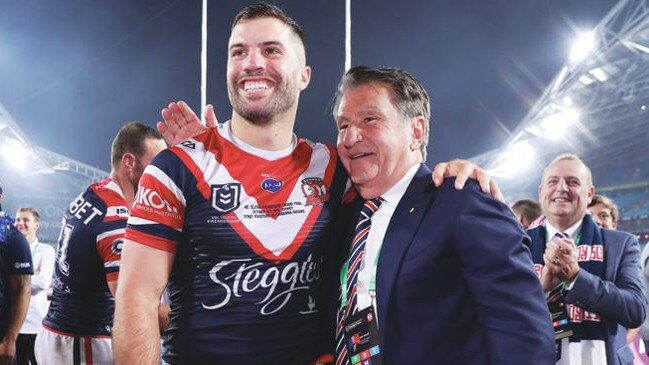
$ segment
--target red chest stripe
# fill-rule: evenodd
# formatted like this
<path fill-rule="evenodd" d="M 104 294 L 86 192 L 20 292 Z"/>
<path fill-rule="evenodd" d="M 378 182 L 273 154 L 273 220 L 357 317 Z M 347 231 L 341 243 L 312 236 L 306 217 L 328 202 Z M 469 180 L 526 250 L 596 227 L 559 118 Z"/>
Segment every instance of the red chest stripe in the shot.
<path fill-rule="evenodd" d="M 202 141 L 208 150 L 215 155 L 218 162 L 227 167 L 228 171 L 232 177 L 242 185 L 248 195 L 255 198 L 260 206 L 285 205 L 296 185 L 300 182 L 304 172 L 308 169 L 313 151 L 310 145 L 304 141 L 300 141 L 294 152 L 290 155 L 274 161 L 269 161 L 250 154 L 240 149 L 214 131 L 203 136 Z M 309 235 L 322 210 L 323 205 L 314 205 L 302 224 L 295 238 L 279 255 L 275 255 L 272 251 L 265 247 L 259 239 L 247 228 L 242 220 L 237 218 L 235 211 L 224 214 L 230 225 L 255 253 L 273 262 L 288 260 L 297 252 Z M 202 172 L 192 159 L 180 148 L 174 147 L 170 149 L 182 160 L 197 181 L 197 188 L 203 197 L 209 201 L 211 197 L 211 189 Z M 329 158 L 323 178 L 326 189 L 330 188 L 334 176 L 336 164 L 336 151 L 331 146 L 327 146 L 329 150 Z M 261 181 L 267 176 L 282 181 L 285 185 L 275 194 L 261 189 Z M 272 219 L 278 219 L 280 210 L 263 210 Z"/>

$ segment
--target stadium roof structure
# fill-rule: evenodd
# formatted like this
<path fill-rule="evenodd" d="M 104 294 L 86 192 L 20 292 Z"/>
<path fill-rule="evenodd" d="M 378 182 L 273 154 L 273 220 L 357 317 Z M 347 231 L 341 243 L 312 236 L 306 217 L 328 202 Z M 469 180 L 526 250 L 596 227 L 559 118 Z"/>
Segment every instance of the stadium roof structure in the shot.
<path fill-rule="evenodd" d="M 14 167 L 12 175 L 25 176 L 47 174 L 65 173 L 74 178 L 80 179 L 84 182 L 88 180 L 95 181 L 106 177 L 109 173 L 99 169 L 40 147 L 31 142 L 25 134 L 18 126 L 4 106 L 0 103 L 0 156 L 5 159 L 8 163 Z"/>
<path fill-rule="evenodd" d="M 579 60 L 576 49 L 524 118 L 503 147 L 474 157 L 473 161 L 484 167 L 496 178 L 510 200 L 526 196 L 535 196 L 543 167 L 560 152 L 571 152 L 579 155 L 592 169 L 595 183 L 599 187 L 646 182 L 649 178 L 649 0 L 622 0 L 611 10 L 586 39 L 592 47 L 583 49 Z"/>
<path fill-rule="evenodd" d="M 5 202 L 4 207 L 12 216 L 19 206 L 32 206 L 37 207 L 41 214 L 41 228 L 39 232 L 39 239 L 52 242 L 58 235 L 61 217 L 69 203 L 92 182 L 100 180 L 108 176 L 107 172 L 35 145 L 17 125 L 7 110 L 0 103 L 0 162 L 0 184 L 3 188 L 5 195 Z"/>

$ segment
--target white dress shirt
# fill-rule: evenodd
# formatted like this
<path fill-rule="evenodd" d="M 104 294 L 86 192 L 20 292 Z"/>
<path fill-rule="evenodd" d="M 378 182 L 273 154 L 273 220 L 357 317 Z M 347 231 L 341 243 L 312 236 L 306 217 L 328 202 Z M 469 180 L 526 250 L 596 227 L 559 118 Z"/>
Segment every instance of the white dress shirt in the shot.
<path fill-rule="evenodd" d="M 27 314 L 20 331 L 21 334 L 37 334 L 40 328 L 42 320 L 48 311 L 49 303 L 47 299 L 47 293 L 50 287 L 54 270 L 55 258 L 55 252 L 54 248 L 47 244 L 39 242 L 37 237 L 30 245 L 32 256 L 34 271 L 31 280 L 31 297 Z"/>
<path fill-rule="evenodd" d="M 555 364 L 560 365 L 606 365 L 606 357 L 605 342 L 601 340 L 582 340 L 579 342 L 569 342 L 569 337 L 561 339 L 561 359 Z M 569 235 L 571 239 L 575 240 L 581 229 L 582 221 L 580 219 L 576 224 L 563 231 L 565 234 Z M 546 229 L 550 240 L 559 231 L 546 220 Z M 574 281 L 566 288 L 571 289 L 574 284 Z"/>
<path fill-rule="evenodd" d="M 378 211 L 376 211 L 372 217 L 371 227 L 366 241 L 364 254 L 357 280 L 357 309 L 360 311 L 372 305 L 377 313 L 376 302 L 373 297 L 374 293 L 370 293 L 370 285 L 375 275 L 376 264 L 378 263 L 377 256 L 379 253 L 390 221 L 397 206 L 403 196 L 415 174 L 419 168 L 420 164 L 413 165 L 397 183 L 385 193 L 381 195 L 383 202 Z"/>

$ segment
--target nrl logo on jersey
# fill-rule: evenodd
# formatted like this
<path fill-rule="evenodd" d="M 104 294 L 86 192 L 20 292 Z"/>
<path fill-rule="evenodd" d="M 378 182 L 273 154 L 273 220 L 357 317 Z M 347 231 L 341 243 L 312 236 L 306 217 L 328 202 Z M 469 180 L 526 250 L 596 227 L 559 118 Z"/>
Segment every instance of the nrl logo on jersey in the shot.
<path fill-rule="evenodd" d="M 222 213 L 228 213 L 237 209 L 240 205 L 241 184 L 237 183 L 229 183 L 227 184 L 219 184 L 211 186 L 211 200 L 213 208 Z"/>
<path fill-rule="evenodd" d="M 302 180 L 301 183 L 302 183 L 301 188 L 303 193 L 306 198 L 306 205 L 319 206 L 323 205 L 327 201 L 329 200 L 329 195 L 326 191 L 326 188 L 323 179 L 318 177 L 310 177 Z"/>

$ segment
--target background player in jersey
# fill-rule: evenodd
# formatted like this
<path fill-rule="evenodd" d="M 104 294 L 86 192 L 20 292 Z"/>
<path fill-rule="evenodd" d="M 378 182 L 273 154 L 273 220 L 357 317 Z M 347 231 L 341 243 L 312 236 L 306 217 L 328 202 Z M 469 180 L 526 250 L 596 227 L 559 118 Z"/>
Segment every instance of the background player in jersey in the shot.
<path fill-rule="evenodd" d="M 59 239 L 55 272 L 53 280 L 53 295 L 50 307 L 36 340 L 36 354 L 38 363 L 46 365 L 77 364 L 112 364 L 113 360 L 110 340 L 114 307 L 113 295 L 116 289 L 122 242 L 130 207 L 136 193 L 137 183 L 145 167 L 153 157 L 166 147 L 161 135 L 155 129 L 136 122 L 131 122 L 122 127 L 113 141 L 111 155 L 112 169 L 109 177 L 92 185 L 72 202 L 65 213 L 62 230 Z"/>
<path fill-rule="evenodd" d="M 34 207 L 20 207 L 16 214 L 16 227 L 25 237 L 29 244 L 32 255 L 34 272 L 31 282 L 31 298 L 28 312 L 19 334 L 16 344 L 16 365 L 37 365 L 34 352 L 35 339 L 48 308 L 49 304 L 47 293 L 50 288 L 53 274 L 55 258 L 55 251 L 49 244 L 40 242 L 37 233 L 40 226 L 40 214 Z"/>
<path fill-rule="evenodd" d="M 2 210 L 3 191 L 0 186 L 0 365 L 7 365 L 12 364 L 16 349 L 15 345 L 18 334 L 28 309 L 30 297 L 30 285 L 33 268 L 31 254 L 25 237 L 15 228 L 13 219 L 5 214 Z"/>
<path fill-rule="evenodd" d="M 228 91 L 233 110 L 231 121 L 206 131 L 160 154 L 145 171 L 129 221 L 117 296 L 114 339 L 116 363 L 121 364 L 157 364 L 158 339 L 157 309 L 162 291 L 168 280 L 172 303 L 165 361 L 175 364 L 305 364 L 313 361 L 327 343 L 318 338 L 319 287 L 323 250 L 327 243 L 333 215 L 338 211 L 348 178 L 338 164 L 334 148 L 300 139 L 293 134 L 298 96 L 309 84 L 311 70 L 305 63 L 304 41 L 300 27 L 280 9 L 266 4 L 255 4 L 244 9 L 235 17 L 229 44 Z M 182 139 L 202 129 L 193 113 L 183 102 L 170 104 L 162 113 L 170 128 L 162 130 Z M 208 125 L 216 125 L 212 108 L 208 108 Z M 324 193 L 314 197 L 305 195 L 311 188 Z M 139 270 L 146 261 L 147 271 Z"/>

